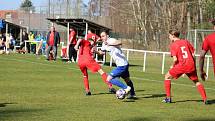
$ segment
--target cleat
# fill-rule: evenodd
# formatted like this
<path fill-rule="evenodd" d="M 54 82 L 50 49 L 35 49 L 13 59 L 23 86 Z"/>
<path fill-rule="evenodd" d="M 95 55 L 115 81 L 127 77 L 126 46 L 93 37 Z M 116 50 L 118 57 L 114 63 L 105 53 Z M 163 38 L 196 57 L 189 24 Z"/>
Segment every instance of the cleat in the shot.
<path fill-rule="evenodd" d="M 116 89 L 114 88 L 109 88 L 109 92 L 112 94 L 116 94 Z"/>
<path fill-rule="evenodd" d="M 129 87 L 128 85 L 126 89 L 124 89 L 127 95 L 130 91 L 131 89 L 130 85 Z"/>
<path fill-rule="evenodd" d="M 166 98 L 161 102 L 166 103 L 172 103 L 171 98 Z"/>
<path fill-rule="evenodd" d="M 86 92 L 86 96 L 90 96 L 91 94 L 90 90 L 89 92 Z"/>
<path fill-rule="evenodd" d="M 137 97 L 134 93 L 134 95 L 129 94 L 131 95 L 128 95 L 126 99 L 137 99 Z"/>

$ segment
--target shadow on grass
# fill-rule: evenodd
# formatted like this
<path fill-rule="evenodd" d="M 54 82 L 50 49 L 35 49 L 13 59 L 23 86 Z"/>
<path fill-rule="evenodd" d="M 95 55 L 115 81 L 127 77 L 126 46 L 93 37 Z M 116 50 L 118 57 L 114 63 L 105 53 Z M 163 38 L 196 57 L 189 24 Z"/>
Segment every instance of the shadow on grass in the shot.
<path fill-rule="evenodd" d="M 150 118 L 138 117 L 133 117 L 129 119 L 125 119 L 115 120 L 113 121 L 156 121 L 158 119 L 156 118 L 152 118 L 148 119 Z"/>
<path fill-rule="evenodd" d="M 166 94 L 142 94 L 144 95 L 148 95 L 146 96 L 142 96 L 142 98 L 153 98 L 166 97 Z"/>
<path fill-rule="evenodd" d="M 202 102 L 202 100 L 183 100 L 179 101 L 175 101 L 176 103 L 180 102 L 178 103 L 183 102 Z M 208 100 L 208 105 L 210 105 L 215 104 L 215 99 L 211 100 Z"/>
<path fill-rule="evenodd" d="M 112 93 L 107 93 L 109 92 L 105 93 L 94 93 L 91 95 L 111 95 L 109 94 L 115 95 Z"/>
<path fill-rule="evenodd" d="M 13 118 L 22 117 L 26 115 L 33 114 L 31 113 L 46 111 L 46 109 L 28 109 L 30 108 L 26 109 L 19 109 L 15 108 L 17 109 L 10 109 L 0 110 L 0 121 L 5 120 L 9 120 L 11 118 L 13 120 L 15 119 Z"/>
<path fill-rule="evenodd" d="M 135 90 L 135 92 L 142 92 L 146 90 L 144 90 Z"/>
<path fill-rule="evenodd" d="M 0 103 L 0 107 L 6 107 L 7 105 L 18 104 L 16 103 Z"/>

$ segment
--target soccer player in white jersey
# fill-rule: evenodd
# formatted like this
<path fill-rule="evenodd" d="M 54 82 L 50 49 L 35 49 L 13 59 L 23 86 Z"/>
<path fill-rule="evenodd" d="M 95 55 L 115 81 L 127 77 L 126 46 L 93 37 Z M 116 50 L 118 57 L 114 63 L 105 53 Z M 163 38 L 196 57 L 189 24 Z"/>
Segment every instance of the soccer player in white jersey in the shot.
<path fill-rule="evenodd" d="M 133 83 L 130 79 L 129 68 L 129 64 L 127 60 L 120 47 L 121 43 L 121 42 L 113 38 L 109 38 L 109 37 L 106 32 L 102 32 L 101 34 L 101 38 L 103 42 L 102 47 L 100 51 L 96 51 L 97 54 L 105 54 L 105 51 L 109 53 L 109 54 L 113 59 L 115 62 L 117 67 L 113 69 L 109 75 L 108 74 L 107 81 L 123 89 L 124 89 L 127 93 L 129 89 L 130 91 L 130 93 L 127 98 L 129 99 L 133 99 L 136 98 L 135 92 L 134 89 Z M 126 83 L 129 86 L 124 85 L 118 78 L 119 77 L 123 78 Z"/>

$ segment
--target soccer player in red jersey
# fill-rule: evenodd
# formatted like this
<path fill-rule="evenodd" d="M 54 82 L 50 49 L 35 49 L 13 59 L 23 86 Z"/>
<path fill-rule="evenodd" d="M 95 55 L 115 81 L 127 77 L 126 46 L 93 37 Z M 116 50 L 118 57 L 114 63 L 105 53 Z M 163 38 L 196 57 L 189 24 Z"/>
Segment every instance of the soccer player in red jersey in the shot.
<path fill-rule="evenodd" d="M 75 44 L 75 48 L 77 51 L 79 44 L 80 46 L 78 57 L 78 64 L 81 71 L 83 75 L 83 79 L 86 93 L 86 95 L 91 95 L 90 89 L 89 86 L 88 73 L 87 71 L 88 69 L 92 71 L 93 73 L 98 72 L 99 72 L 102 77 L 102 80 L 107 84 L 109 88 L 109 92 L 113 93 L 117 92 L 116 91 L 109 82 L 106 81 L 107 77 L 107 75 L 102 69 L 100 65 L 94 60 L 92 51 L 91 51 L 93 46 L 95 45 L 95 41 L 92 41 L 92 39 L 87 40 L 81 39 L 80 38 L 77 42 L 76 46 Z"/>
<path fill-rule="evenodd" d="M 192 45 L 186 40 L 183 40 L 179 38 L 180 32 L 179 32 L 176 30 L 170 30 L 169 33 L 169 39 L 171 40 L 170 49 L 171 55 L 173 58 L 173 64 L 170 69 L 165 76 L 164 86 L 165 88 L 166 94 L 166 98 L 162 101 L 166 103 L 171 103 L 171 79 L 175 78 L 176 79 L 180 77 L 181 75 L 186 74 L 195 84 L 197 88 L 200 93 L 203 100 L 205 104 L 207 103 L 207 99 L 204 87 L 198 80 L 195 63 L 194 56 L 194 49 Z"/>
<path fill-rule="evenodd" d="M 199 63 L 199 67 L 200 73 L 202 80 L 206 81 L 205 80 L 206 75 L 207 76 L 203 68 L 204 66 L 204 60 L 205 56 L 209 49 L 212 56 L 214 68 L 214 74 L 215 72 L 215 32 L 213 32 L 213 33 L 206 36 L 204 40 L 202 45 L 202 49 L 200 54 Z M 215 30 L 215 20 L 212 20 L 212 22 L 214 30 Z"/>

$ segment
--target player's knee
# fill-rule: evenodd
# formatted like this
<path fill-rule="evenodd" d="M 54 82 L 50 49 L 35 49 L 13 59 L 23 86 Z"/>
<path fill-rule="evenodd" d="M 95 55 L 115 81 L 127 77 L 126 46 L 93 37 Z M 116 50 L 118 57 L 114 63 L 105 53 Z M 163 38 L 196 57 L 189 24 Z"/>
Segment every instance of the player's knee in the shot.
<path fill-rule="evenodd" d="M 170 79 L 171 79 L 171 76 L 168 72 L 165 76 L 165 80 Z"/>

